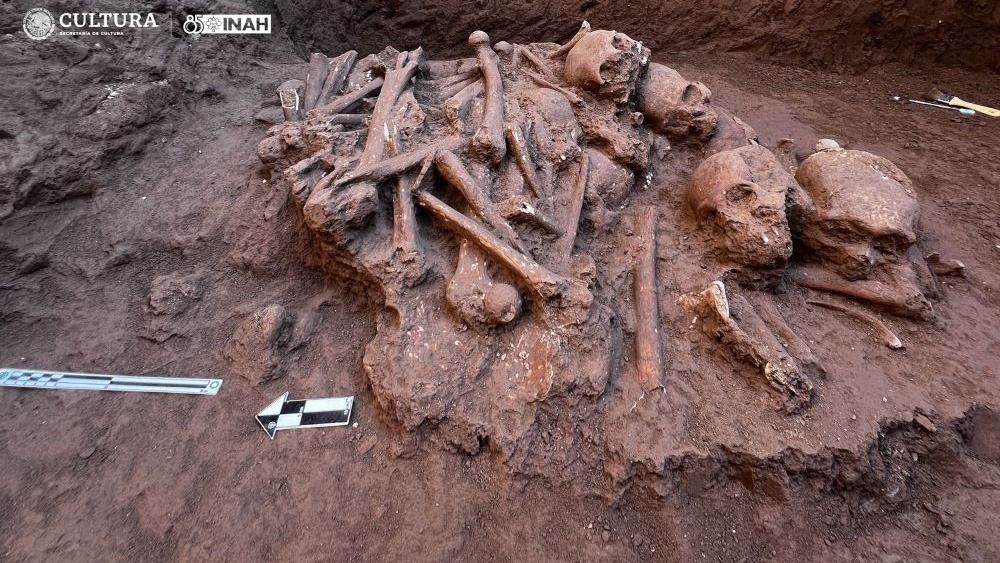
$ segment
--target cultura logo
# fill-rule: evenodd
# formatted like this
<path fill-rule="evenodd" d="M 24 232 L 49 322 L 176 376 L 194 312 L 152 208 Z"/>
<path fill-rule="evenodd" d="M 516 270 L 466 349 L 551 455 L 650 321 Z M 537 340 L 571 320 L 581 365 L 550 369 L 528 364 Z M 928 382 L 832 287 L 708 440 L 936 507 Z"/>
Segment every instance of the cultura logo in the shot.
<path fill-rule="evenodd" d="M 155 28 L 159 26 L 153 13 L 139 13 L 135 12 L 125 13 L 63 12 L 57 18 L 45 8 L 33 8 L 26 13 L 23 22 L 23 28 L 26 35 L 33 40 L 43 40 L 54 34 L 59 35 L 124 35 L 123 28 Z"/>
<path fill-rule="evenodd" d="M 34 40 L 41 40 L 47 38 L 54 32 L 56 25 L 56 21 L 52 14 L 47 10 L 43 8 L 35 8 L 28 11 L 23 20 L 23 29 L 27 36 Z"/>
<path fill-rule="evenodd" d="M 202 15 L 188 15 L 182 27 L 185 32 L 190 35 L 211 34 L 271 34 L 271 16 L 254 14 L 214 14 Z"/>

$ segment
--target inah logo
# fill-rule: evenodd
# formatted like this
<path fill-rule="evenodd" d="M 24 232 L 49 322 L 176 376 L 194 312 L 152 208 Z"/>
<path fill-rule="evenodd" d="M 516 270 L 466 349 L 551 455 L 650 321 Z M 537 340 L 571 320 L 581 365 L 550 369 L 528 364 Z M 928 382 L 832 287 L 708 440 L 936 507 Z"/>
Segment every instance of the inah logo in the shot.
<path fill-rule="evenodd" d="M 47 10 L 43 8 L 33 8 L 27 12 L 23 20 L 23 29 L 27 36 L 34 40 L 41 40 L 50 36 L 55 29 L 56 21 L 52 14 Z"/>
<path fill-rule="evenodd" d="M 190 35 L 210 34 L 270 34 L 271 28 L 271 16 L 254 14 L 216 14 L 202 15 L 188 15 L 183 25 L 183 30 Z"/>

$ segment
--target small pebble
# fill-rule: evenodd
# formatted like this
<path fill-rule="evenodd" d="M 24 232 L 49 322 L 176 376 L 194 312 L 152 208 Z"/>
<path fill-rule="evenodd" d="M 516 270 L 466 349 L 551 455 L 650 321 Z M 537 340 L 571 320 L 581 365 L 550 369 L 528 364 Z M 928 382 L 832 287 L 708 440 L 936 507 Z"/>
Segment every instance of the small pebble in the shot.
<path fill-rule="evenodd" d="M 611 537 L 611 533 L 606 530 L 602 532 L 602 538 L 605 543 L 610 542 Z"/>
<path fill-rule="evenodd" d="M 96 451 L 96 447 L 88 447 L 79 453 L 79 457 L 82 459 L 89 459 Z"/>

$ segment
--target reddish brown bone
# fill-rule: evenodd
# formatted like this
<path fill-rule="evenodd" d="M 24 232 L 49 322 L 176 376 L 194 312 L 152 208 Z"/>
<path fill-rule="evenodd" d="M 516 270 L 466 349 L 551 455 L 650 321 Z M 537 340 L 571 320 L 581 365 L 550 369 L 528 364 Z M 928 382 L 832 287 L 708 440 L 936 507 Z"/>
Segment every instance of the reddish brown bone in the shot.
<path fill-rule="evenodd" d="M 586 152 L 580 154 L 580 165 L 577 177 L 572 189 L 569 193 L 569 200 L 567 206 L 567 211 L 563 223 L 564 235 L 556 242 L 557 248 L 557 255 L 564 260 L 570 258 L 574 246 L 580 220 L 589 172 L 589 158 Z"/>
<path fill-rule="evenodd" d="M 474 31 L 469 38 L 469 43 L 475 50 L 480 69 L 483 75 L 485 91 L 485 103 L 482 122 L 473 139 L 473 148 L 481 152 L 492 161 L 496 163 L 500 162 L 505 155 L 506 147 L 503 130 L 504 108 L 502 79 L 500 74 L 496 55 L 490 46 L 490 38 L 484 31 Z"/>
<path fill-rule="evenodd" d="M 300 80 L 288 80 L 280 85 L 277 90 L 285 121 L 300 121 L 302 118 L 303 106 L 303 97 L 304 83 Z"/>
<path fill-rule="evenodd" d="M 322 89 L 323 84 L 329 72 L 329 59 L 321 53 L 313 53 L 311 56 L 306 76 L 303 105 L 303 110 L 307 111 L 315 107 L 318 98 Z"/>
<path fill-rule="evenodd" d="M 844 313 L 870 325 L 876 330 L 883 344 L 892 349 L 901 349 L 903 346 L 900 340 L 885 324 L 885 323 L 873 315 L 838 304 L 830 302 L 818 300 L 808 300 L 807 303 L 829 309 Z"/>
<path fill-rule="evenodd" d="M 570 103 L 574 105 L 579 105 L 583 103 L 583 100 L 573 92 L 567 89 L 557 85 L 542 77 L 530 71 L 524 70 L 523 73 L 539 86 L 557 91 L 565 96 Z"/>
<path fill-rule="evenodd" d="M 565 44 L 552 51 L 548 56 L 551 59 L 553 59 L 566 55 L 576 44 L 581 38 L 591 31 L 591 27 L 588 21 L 583 21 L 580 28 L 576 34 Z"/>
<path fill-rule="evenodd" d="M 568 284 L 566 280 L 550 271 L 527 256 L 511 247 L 479 223 L 467 217 L 427 192 L 418 190 L 415 195 L 419 204 L 427 209 L 448 228 L 481 248 L 493 258 L 506 267 L 534 292 L 546 301 L 563 298 L 567 295 Z"/>
<path fill-rule="evenodd" d="M 380 89 L 383 84 L 383 78 L 376 78 L 364 86 L 352 92 L 343 95 L 322 106 L 318 107 L 314 111 L 321 113 L 338 113 L 348 109 L 352 106 Z"/>
<path fill-rule="evenodd" d="M 431 165 L 433 159 L 429 157 L 424 160 L 423 166 L 412 184 L 408 183 L 402 177 L 398 178 L 394 202 L 393 240 L 395 247 L 407 253 L 416 251 L 416 225 L 412 193 L 418 189 Z"/>
<path fill-rule="evenodd" d="M 421 163 L 428 157 L 432 157 L 438 150 L 459 150 L 466 144 L 466 140 L 457 136 L 443 138 L 430 145 L 411 150 L 398 156 L 375 162 L 370 165 L 358 167 L 333 182 L 335 186 L 340 186 L 357 181 L 368 180 L 379 180 L 400 173 Z"/>
<path fill-rule="evenodd" d="M 335 58 L 329 61 L 328 71 L 318 98 L 316 102 L 317 106 L 328 102 L 331 96 L 337 95 L 343 86 L 350 71 L 353 66 L 357 56 L 357 51 L 352 50 L 346 52 Z"/>
<path fill-rule="evenodd" d="M 522 58 L 527 60 L 547 79 L 551 80 L 555 79 L 555 75 L 531 50 L 524 46 L 519 45 L 514 48 L 514 66 L 515 68 L 519 67 Z"/>
<path fill-rule="evenodd" d="M 461 193 L 475 213 L 500 233 L 510 244 L 523 253 L 524 249 L 517 235 L 509 224 L 495 208 L 492 202 L 481 187 L 468 171 L 457 155 L 447 149 L 437 152 L 434 159 L 437 170 L 443 178 L 456 188 Z"/>
<path fill-rule="evenodd" d="M 644 391 L 650 391 L 661 386 L 662 363 L 657 292 L 655 270 L 656 252 L 657 212 L 656 207 L 648 206 L 638 210 L 636 218 L 636 229 L 641 245 L 637 258 L 634 275 L 634 287 L 636 311 L 636 362 L 639 382 Z"/>
<path fill-rule="evenodd" d="M 399 64 L 397 68 L 386 72 L 380 94 L 370 117 L 369 126 L 369 134 L 359 162 L 359 166 L 371 165 L 385 157 L 386 145 L 393 142 L 394 132 L 394 126 L 389 121 L 390 116 L 395 109 L 400 96 L 408 86 L 411 79 L 418 69 L 419 60 L 422 55 L 422 50 L 418 49 L 409 53 L 400 53 L 399 58 Z"/>
<path fill-rule="evenodd" d="M 900 289 L 874 280 L 847 281 L 836 274 L 816 268 L 807 267 L 793 273 L 792 279 L 797 283 L 809 288 L 838 294 L 872 303 L 898 315 L 919 318 L 930 318 L 933 314 L 931 306 L 921 294 L 904 295 Z"/>
<path fill-rule="evenodd" d="M 540 188 L 539 181 L 535 172 L 534 163 L 530 160 L 524 136 L 520 126 L 513 124 L 507 124 L 505 128 L 506 137 L 514 157 L 516 163 L 525 181 L 525 184 L 535 197 L 540 197 L 541 193 Z"/>

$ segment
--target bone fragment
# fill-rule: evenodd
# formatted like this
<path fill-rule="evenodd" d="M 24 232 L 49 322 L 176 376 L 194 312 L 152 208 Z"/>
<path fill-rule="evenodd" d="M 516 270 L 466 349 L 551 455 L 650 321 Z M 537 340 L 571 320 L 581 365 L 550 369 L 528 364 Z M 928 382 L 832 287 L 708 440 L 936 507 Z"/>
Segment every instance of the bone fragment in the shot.
<path fill-rule="evenodd" d="M 661 386 L 662 366 L 657 290 L 655 272 L 656 252 L 657 208 L 650 206 L 641 208 L 637 213 L 636 222 L 636 231 L 640 238 L 640 245 L 634 275 L 634 287 L 636 311 L 636 363 L 639 383 L 644 391 L 651 391 Z"/>
<path fill-rule="evenodd" d="M 545 301 L 561 300 L 567 297 L 568 283 L 566 279 L 553 273 L 526 255 L 513 248 L 476 221 L 467 217 L 425 191 L 417 191 L 415 196 L 419 204 L 427 209 L 448 228 L 460 236 L 474 243 L 518 277 L 522 282 Z"/>
<path fill-rule="evenodd" d="M 561 57 L 567 54 L 576 44 L 581 38 L 591 31 L 591 26 L 585 19 L 582 23 L 580 28 L 576 34 L 565 44 L 559 47 L 550 53 L 549 53 L 548 58 L 553 59 Z"/>
<path fill-rule="evenodd" d="M 303 105 L 303 111 L 307 111 L 315 107 L 324 83 L 329 71 L 329 59 L 321 53 L 313 53 L 311 56 L 306 76 Z"/>
<path fill-rule="evenodd" d="M 551 89 L 563 94 L 572 105 L 580 105 L 584 102 L 581 98 L 571 91 L 563 87 L 559 86 L 540 76 L 530 71 L 524 70 L 523 73 L 540 86 L 546 88 Z"/>
<path fill-rule="evenodd" d="M 765 322 L 745 299 L 734 296 L 733 303 L 737 308 L 731 310 L 725 286 L 721 281 L 715 281 L 700 293 L 683 295 L 678 301 L 684 309 L 693 314 L 702 331 L 714 341 L 718 342 L 739 359 L 752 365 L 761 371 L 769 385 L 783 394 L 785 412 L 792 413 L 810 405 L 813 395 L 813 384 L 774 336 Z"/>
<path fill-rule="evenodd" d="M 556 254 L 565 262 L 572 253 L 579 225 L 589 173 L 589 156 L 583 151 L 580 155 L 580 165 L 576 180 L 569 194 L 569 199 L 567 203 L 566 214 L 562 223 L 564 234 L 556 243 Z"/>
<path fill-rule="evenodd" d="M 480 76 L 474 76 L 468 79 L 450 84 L 441 88 L 440 93 L 440 98 L 447 101 L 474 84 L 480 84 L 480 88 L 476 95 L 482 91 L 481 86 L 482 82 Z"/>
<path fill-rule="evenodd" d="M 303 97 L 304 83 L 300 80 L 288 80 L 280 85 L 277 91 L 281 105 L 284 118 L 287 121 L 299 121 L 302 119 L 303 107 Z"/>
<path fill-rule="evenodd" d="M 443 178 L 456 188 L 461 193 L 475 213 L 500 233 L 512 245 L 521 252 L 525 252 L 524 248 L 515 232 L 510 225 L 495 208 L 492 202 L 458 157 L 452 151 L 442 150 L 437 152 L 434 158 L 436 168 Z"/>
<path fill-rule="evenodd" d="M 436 87 L 442 89 L 459 83 L 463 83 L 482 78 L 482 74 L 478 67 L 469 71 L 459 73 L 432 81 L 427 81 L 423 82 L 424 85 Z"/>
<path fill-rule="evenodd" d="M 522 58 L 527 60 L 548 80 L 554 80 L 556 75 L 549 69 L 547 65 L 540 60 L 531 50 L 524 46 L 518 45 L 514 51 L 515 60 L 513 65 L 515 68 L 519 67 Z"/>
<path fill-rule="evenodd" d="M 938 276 L 965 276 L 965 267 L 964 262 L 954 259 L 942 259 L 939 253 L 935 252 L 930 254 L 926 258 L 926 262 L 931 271 Z"/>
<path fill-rule="evenodd" d="M 315 105 L 317 106 L 325 104 L 329 101 L 331 97 L 339 93 L 344 84 L 349 73 L 357 57 L 357 51 L 352 50 L 346 52 L 335 58 L 329 61 L 327 74 Z"/>
<path fill-rule="evenodd" d="M 509 124 L 505 127 L 506 137 L 515 161 L 524 179 L 526 185 L 535 197 L 540 197 L 541 193 L 539 182 L 534 167 L 534 163 L 530 160 L 523 132 L 519 126 L 514 124 Z"/>
<path fill-rule="evenodd" d="M 564 232 L 559 226 L 543 214 L 522 196 L 512 196 L 498 205 L 498 210 L 505 218 L 529 222 L 554 235 L 561 236 Z"/>
<path fill-rule="evenodd" d="M 787 323 L 770 296 L 759 292 L 752 292 L 747 298 L 757 313 L 780 340 L 782 344 L 789 354 L 797 360 L 800 366 L 811 371 L 810 375 L 826 376 L 826 370 L 817 359 L 805 341 L 795 333 Z"/>
<path fill-rule="evenodd" d="M 484 31 L 474 31 L 469 38 L 469 44 L 474 48 L 484 80 L 485 100 L 482 122 L 473 138 L 472 147 L 483 154 L 494 163 L 499 163 L 505 155 L 506 145 L 504 141 L 503 124 L 504 108 L 502 79 L 499 70 L 497 57 L 490 46 L 489 36 Z"/>
<path fill-rule="evenodd" d="M 331 125 L 348 125 L 363 124 L 367 122 L 369 116 L 361 114 L 335 114 L 326 121 Z"/>
<path fill-rule="evenodd" d="M 412 184 L 407 182 L 403 177 L 398 178 L 394 202 L 393 240 L 394 247 L 408 253 L 416 252 L 416 225 L 412 193 L 418 189 L 432 163 L 432 157 L 424 159 L 424 164 Z"/>
<path fill-rule="evenodd" d="M 317 108 L 314 111 L 322 113 L 339 113 L 344 111 L 381 88 L 383 84 L 383 78 L 377 78 L 358 89 L 334 99 L 328 103 Z"/>
<path fill-rule="evenodd" d="M 897 336 L 878 318 L 870 314 L 835 303 L 818 300 L 808 300 L 807 303 L 844 313 L 855 318 L 871 325 L 878 333 L 879 337 L 886 346 L 891 349 L 901 349 L 903 345 Z"/>
<path fill-rule="evenodd" d="M 421 163 L 426 159 L 433 156 L 437 151 L 444 150 L 455 151 L 465 146 L 466 140 L 457 136 L 443 138 L 433 144 L 414 149 L 394 157 L 372 163 L 366 166 L 360 166 L 333 181 L 333 186 L 340 186 L 350 183 L 365 180 L 371 180 L 376 181 L 400 173 Z"/>

